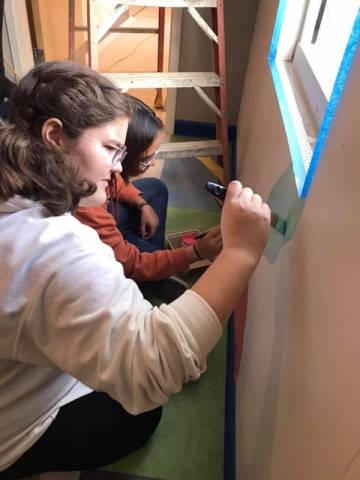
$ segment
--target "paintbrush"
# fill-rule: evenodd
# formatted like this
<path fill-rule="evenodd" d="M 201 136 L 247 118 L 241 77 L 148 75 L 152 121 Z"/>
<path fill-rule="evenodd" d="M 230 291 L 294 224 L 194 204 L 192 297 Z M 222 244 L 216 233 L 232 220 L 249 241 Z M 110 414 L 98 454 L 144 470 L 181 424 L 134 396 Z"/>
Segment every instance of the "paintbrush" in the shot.
<path fill-rule="evenodd" d="M 213 182 L 207 182 L 205 186 L 206 190 L 213 195 L 219 199 L 224 200 L 225 198 L 227 189 L 220 185 Z M 279 233 L 284 236 L 286 232 L 286 221 L 280 217 L 277 213 L 271 211 L 271 226 Z"/>

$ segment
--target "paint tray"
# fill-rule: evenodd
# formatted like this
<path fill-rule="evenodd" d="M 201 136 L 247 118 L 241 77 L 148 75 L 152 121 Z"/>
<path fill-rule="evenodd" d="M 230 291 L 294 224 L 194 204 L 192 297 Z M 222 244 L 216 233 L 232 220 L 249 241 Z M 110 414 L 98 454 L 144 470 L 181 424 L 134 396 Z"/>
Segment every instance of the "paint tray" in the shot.
<path fill-rule="evenodd" d="M 202 233 L 199 229 L 193 229 L 169 234 L 166 235 L 166 239 L 171 249 L 179 248 L 183 246 L 181 242 L 182 237 L 186 235 L 198 235 Z M 200 260 L 192 263 L 189 267 L 190 270 L 198 268 L 210 266 L 211 262 L 207 259 L 203 259 L 205 260 Z"/>

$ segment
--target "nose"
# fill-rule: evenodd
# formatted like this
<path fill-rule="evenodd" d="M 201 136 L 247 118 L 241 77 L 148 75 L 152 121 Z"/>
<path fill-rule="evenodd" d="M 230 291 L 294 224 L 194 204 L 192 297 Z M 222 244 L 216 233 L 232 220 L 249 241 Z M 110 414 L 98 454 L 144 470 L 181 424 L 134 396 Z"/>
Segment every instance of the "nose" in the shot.
<path fill-rule="evenodd" d="M 118 174 L 122 173 L 123 170 L 121 162 L 118 162 L 114 165 L 112 165 L 111 170 L 112 173 L 120 173 Z"/>

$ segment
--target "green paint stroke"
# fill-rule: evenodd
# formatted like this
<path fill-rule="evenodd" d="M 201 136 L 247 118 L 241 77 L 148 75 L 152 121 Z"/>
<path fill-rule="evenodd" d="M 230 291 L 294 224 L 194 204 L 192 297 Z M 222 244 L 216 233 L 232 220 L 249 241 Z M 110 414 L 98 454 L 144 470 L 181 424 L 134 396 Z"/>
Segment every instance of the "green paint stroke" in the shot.
<path fill-rule="evenodd" d="M 267 202 L 272 211 L 276 212 L 280 217 L 286 221 L 286 226 L 285 235 L 281 234 L 272 227 L 267 244 L 265 248 L 264 254 L 270 263 L 274 263 L 278 257 L 281 247 L 293 238 L 298 223 L 304 206 L 304 200 L 299 198 L 294 178 L 294 174 L 290 163 L 288 167 L 275 184 L 272 189 Z"/>

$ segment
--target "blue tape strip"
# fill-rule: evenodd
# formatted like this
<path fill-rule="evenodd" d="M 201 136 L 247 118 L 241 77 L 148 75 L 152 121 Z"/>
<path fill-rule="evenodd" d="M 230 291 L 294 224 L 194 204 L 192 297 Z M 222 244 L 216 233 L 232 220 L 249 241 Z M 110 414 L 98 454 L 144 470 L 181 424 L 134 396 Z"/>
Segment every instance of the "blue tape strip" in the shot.
<path fill-rule="evenodd" d="M 304 186 L 301 195 L 302 199 L 306 197 L 309 191 L 311 184 L 328 136 L 330 128 L 332 122 L 342 94 L 344 90 L 348 74 L 350 70 L 355 54 L 357 50 L 360 38 L 360 7 L 357 16 L 355 20 L 353 28 L 347 44 L 339 70 L 333 88 L 319 133 L 307 174 Z"/>

